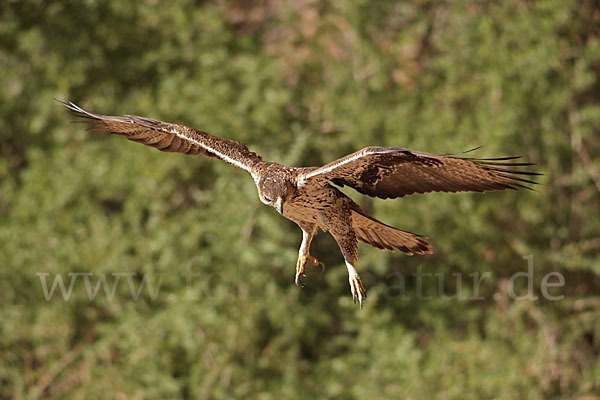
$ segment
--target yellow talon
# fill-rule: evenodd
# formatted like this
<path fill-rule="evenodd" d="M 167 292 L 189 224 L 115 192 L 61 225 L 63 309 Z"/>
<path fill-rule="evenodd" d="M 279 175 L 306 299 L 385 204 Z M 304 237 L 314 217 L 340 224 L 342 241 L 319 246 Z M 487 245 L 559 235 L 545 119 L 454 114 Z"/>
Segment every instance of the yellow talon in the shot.
<path fill-rule="evenodd" d="M 298 287 L 303 287 L 300 281 L 300 278 L 305 275 L 305 267 L 307 262 L 310 262 L 314 266 L 321 266 L 323 272 L 325 268 L 325 265 L 317 259 L 309 255 L 304 256 L 299 256 L 297 261 L 296 270 L 295 282 Z"/>
<path fill-rule="evenodd" d="M 355 305 L 358 297 L 359 304 L 361 310 L 363 307 L 363 301 L 367 298 L 366 292 L 358 275 L 359 274 L 354 274 L 349 276 L 349 282 L 351 291 Z"/>
<path fill-rule="evenodd" d="M 324 263 L 313 257 L 309 255 L 306 257 L 310 263 L 314 266 L 321 266 L 322 270 L 321 272 L 324 272 L 325 268 L 325 267 Z"/>

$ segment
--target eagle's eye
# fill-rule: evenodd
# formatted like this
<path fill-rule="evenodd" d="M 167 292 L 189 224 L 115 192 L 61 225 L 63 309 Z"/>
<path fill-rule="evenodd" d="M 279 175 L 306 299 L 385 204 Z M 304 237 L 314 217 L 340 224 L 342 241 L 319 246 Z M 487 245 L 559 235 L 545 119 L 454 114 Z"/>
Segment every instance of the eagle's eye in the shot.
<path fill-rule="evenodd" d="M 263 195 L 263 199 L 268 203 L 272 204 L 274 201 L 274 200 L 265 195 Z"/>

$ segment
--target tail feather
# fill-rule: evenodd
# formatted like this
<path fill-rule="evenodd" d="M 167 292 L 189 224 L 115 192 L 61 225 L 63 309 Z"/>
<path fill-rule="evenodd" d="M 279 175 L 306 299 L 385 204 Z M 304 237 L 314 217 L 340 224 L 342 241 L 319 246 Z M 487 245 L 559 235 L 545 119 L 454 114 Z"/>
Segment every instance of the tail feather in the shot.
<path fill-rule="evenodd" d="M 425 241 L 423 236 L 416 234 L 400 230 L 385 224 L 368 215 L 363 209 L 356 205 L 352 210 L 352 224 L 359 240 L 378 249 L 394 251 L 397 249 L 409 255 L 418 254 L 432 254 L 432 245 Z"/>

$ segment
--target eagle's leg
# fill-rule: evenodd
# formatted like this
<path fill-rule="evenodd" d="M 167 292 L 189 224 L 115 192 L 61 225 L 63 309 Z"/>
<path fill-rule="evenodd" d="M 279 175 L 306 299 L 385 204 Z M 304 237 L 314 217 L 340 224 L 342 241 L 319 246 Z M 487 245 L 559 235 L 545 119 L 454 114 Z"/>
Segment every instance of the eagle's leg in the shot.
<path fill-rule="evenodd" d="M 358 259 L 358 243 L 355 232 L 350 228 L 342 234 L 332 232 L 335 239 L 338 244 L 343 255 L 348 272 L 350 287 L 354 302 L 358 300 L 361 310 L 363 306 L 363 302 L 367 297 L 367 295 L 355 266 Z"/>
<path fill-rule="evenodd" d="M 309 262 L 315 266 L 321 265 L 323 272 L 325 267 L 323 263 L 309 254 L 309 250 L 311 242 L 317 228 L 316 224 L 302 224 L 301 227 L 303 234 L 303 239 L 299 250 L 298 261 L 297 259 L 296 270 L 295 283 L 300 287 L 302 287 L 300 280 L 303 275 L 304 276 L 306 263 Z"/>
<path fill-rule="evenodd" d="M 346 261 L 346 265 L 348 270 L 349 276 L 349 282 L 354 302 L 356 303 L 356 299 L 358 298 L 359 303 L 361 310 L 363 306 L 363 300 L 367 298 L 366 292 L 362 284 L 362 282 L 358 274 L 354 265 Z"/>

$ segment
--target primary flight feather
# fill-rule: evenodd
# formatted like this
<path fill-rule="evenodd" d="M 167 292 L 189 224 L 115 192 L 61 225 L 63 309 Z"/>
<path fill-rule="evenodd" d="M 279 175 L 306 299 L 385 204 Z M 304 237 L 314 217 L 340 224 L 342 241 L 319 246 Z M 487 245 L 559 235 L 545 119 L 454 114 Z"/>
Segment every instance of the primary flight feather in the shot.
<path fill-rule="evenodd" d="M 436 191 L 447 192 L 480 192 L 526 188 L 525 184 L 536 183 L 521 176 L 541 175 L 537 173 L 514 169 L 534 164 L 512 161 L 520 157 L 481 159 L 461 157 L 454 155 L 438 155 L 390 147 L 368 147 L 320 167 L 295 168 L 264 160 L 240 142 L 225 139 L 185 126 L 132 115 L 121 117 L 92 113 L 72 103 L 60 102 L 77 116 L 86 119 L 78 122 L 94 124 L 90 129 L 106 131 L 163 151 L 195 155 L 200 154 L 220 159 L 250 173 L 256 184 L 260 201 L 275 208 L 285 217 L 293 221 L 302 229 L 303 237 L 297 261 L 295 283 L 299 285 L 308 262 L 316 266 L 323 264 L 309 254 L 310 245 L 317 228 L 330 232 L 338 244 L 347 266 L 352 297 L 362 306 L 366 293 L 355 267 L 358 257 L 358 240 L 380 249 L 399 250 L 409 255 L 432 253 L 431 245 L 420 235 L 396 229 L 377 220 L 333 185 L 348 186 L 363 194 L 384 199 L 401 197 L 410 194 Z"/>

